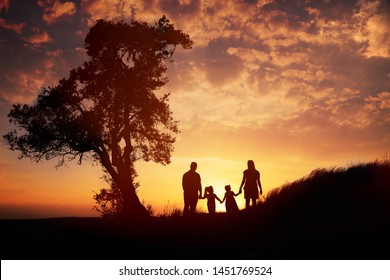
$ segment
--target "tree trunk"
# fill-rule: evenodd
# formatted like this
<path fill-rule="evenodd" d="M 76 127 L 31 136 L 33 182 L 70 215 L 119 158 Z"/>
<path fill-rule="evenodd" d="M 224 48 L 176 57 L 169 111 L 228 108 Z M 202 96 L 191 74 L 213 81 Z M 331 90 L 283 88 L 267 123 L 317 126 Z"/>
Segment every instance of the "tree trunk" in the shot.
<path fill-rule="evenodd" d="M 101 163 L 105 168 L 111 177 L 118 187 L 121 193 L 123 201 L 123 209 L 121 215 L 122 218 L 129 220 L 140 220 L 144 219 L 149 216 L 149 214 L 146 209 L 141 203 L 136 193 L 132 180 L 130 173 L 130 168 L 125 168 L 120 172 L 118 174 L 111 163 L 107 150 L 103 147 L 97 151 L 100 157 Z"/>
<path fill-rule="evenodd" d="M 126 181 L 119 182 L 118 186 L 121 192 L 123 200 L 123 206 L 124 206 L 122 211 L 121 216 L 126 219 L 136 220 L 140 220 L 145 218 L 149 216 L 149 214 L 146 209 L 141 203 L 135 191 L 135 189 L 132 183 L 126 180 Z"/>

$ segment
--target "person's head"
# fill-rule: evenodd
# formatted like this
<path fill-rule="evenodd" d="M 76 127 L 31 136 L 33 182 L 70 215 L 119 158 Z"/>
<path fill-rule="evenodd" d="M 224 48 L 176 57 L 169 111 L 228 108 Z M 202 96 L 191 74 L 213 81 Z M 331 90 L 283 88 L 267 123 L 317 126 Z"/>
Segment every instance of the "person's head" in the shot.
<path fill-rule="evenodd" d="M 231 190 L 231 186 L 230 185 L 226 185 L 225 188 L 226 191 L 230 191 Z"/>
<path fill-rule="evenodd" d="M 205 188 L 205 190 L 208 194 L 212 194 L 213 192 L 213 187 L 211 186 L 209 186 Z"/>
<path fill-rule="evenodd" d="M 192 162 L 190 166 L 190 168 L 192 171 L 196 171 L 197 167 L 197 163 L 196 162 Z"/>
<path fill-rule="evenodd" d="M 248 160 L 247 165 L 249 170 L 250 168 L 251 170 L 255 169 L 255 165 L 253 160 Z"/>

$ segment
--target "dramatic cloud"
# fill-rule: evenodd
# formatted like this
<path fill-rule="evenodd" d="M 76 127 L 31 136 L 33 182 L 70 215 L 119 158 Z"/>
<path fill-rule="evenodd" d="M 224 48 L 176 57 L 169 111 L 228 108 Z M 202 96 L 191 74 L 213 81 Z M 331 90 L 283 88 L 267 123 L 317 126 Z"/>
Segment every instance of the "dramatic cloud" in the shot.
<path fill-rule="evenodd" d="M 25 39 L 26 41 L 27 42 L 33 45 L 38 45 L 52 42 L 52 38 L 50 36 L 46 31 L 42 31 L 38 29 L 36 29 L 35 32 L 35 34 Z"/>
<path fill-rule="evenodd" d="M 38 3 L 40 6 L 45 8 L 44 11 L 43 20 L 48 24 L 52 24 L 62 19 L 72 16 L 76 13 L 76 5 L 72 2 L 66 2 L 62 3 L 58 0 L 54 0 L 54 2 L 49 0 L 38 0 Z"/>
<path fill-rule="evenodd" d="M 87 21 L 90 26 L 94 24 L 98 19 L 114 20 L 127 19 L 132 19 L 134 14 L 134 8 L 137 6 L 132 1 L 112 0 L 114 1 L 108 0 L 82 0 L 81 3 L 82 11 L 87 17 Z"/>
<path fill-rule="evenodd" d="M 368 57 L 377 56 L 390 58 L 390 4 L 387 0 L 383 2 L 378 0 L 374 1 L 362 0 L 359 3 L 360 10 L 354 15 L 354 21 L 358 29 L 355 34 L 355 39 L 365 43 L 365 47 L 361 52 Z"/>
<path fill-rule="evenodd" d="M 0 28 L 3 28 L 12 30 L 16 32 L 17 33 L 21 34 L 23 29 L 26 25 L 25 23 L 21 23 L 17 24 L 7 23 L 4 19 L 0 18 Z"/>

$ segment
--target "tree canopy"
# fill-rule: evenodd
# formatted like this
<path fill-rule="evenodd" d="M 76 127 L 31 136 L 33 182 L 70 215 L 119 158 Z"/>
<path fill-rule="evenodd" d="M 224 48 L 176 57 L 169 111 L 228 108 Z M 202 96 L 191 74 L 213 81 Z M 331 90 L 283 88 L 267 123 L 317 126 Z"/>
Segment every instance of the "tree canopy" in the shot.
<path fill-rule="evenodd" d="M 135 191 L 134 179 L 136 175 L 134 164 L 137 160 L 152 161 L 163 164 L 169 164 L 175 138 L 173 134 L 179 133 L 178 124 L 173 118 L 168 102 L 169 94 L 160 94 L 156 92 L 168 82 L 166 61 L 171 61 L 177 45 L 181 45 L 185 49 L 190 49 L 193 44 L 188 35 L 176 29 L 164 15 L 154 26 L 143 22 L 133 21 L 129 23 L 100 20 L 91 28 L 85 39 L 85 47 L 89 60 L 85 62 L 81 66 L 71 70 L 68 78 L 61 79 L 57 86 L 44 88 L 32 105 L 15 104 L 9 114 L 9 120 L 18 128 L 3 136 L 11 149 L 19 151 L 21 157 L 26 157 L 36 161 L 58 158 L 58 166 L 67 161 L 77 159 L 80 164 L 87 158 L 99 162 L 114 185 L 121 191 L 124 207 L 123 212 L 128 216 L 138 217 L 146 214 L 145 209 L 139 201 Z"/>

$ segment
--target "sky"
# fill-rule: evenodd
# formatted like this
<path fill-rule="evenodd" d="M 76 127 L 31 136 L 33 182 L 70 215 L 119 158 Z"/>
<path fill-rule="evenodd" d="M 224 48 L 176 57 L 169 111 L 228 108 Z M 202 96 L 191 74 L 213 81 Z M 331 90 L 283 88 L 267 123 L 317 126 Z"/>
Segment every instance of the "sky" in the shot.
<path fill-rule="evenodd" d="M 181 131 L 177 136 L 170 164 L 165 166 L 149 162 L 137 162 L 140 201 L 153 207 L 157 213 L 168 213 L 183 206 L 181 179 L 192 161 L 197 161 L 203 187 L 211 185 L 221 199 L 224 194 L 224 186 L 230 184 L 237 193 L 248 160 L 253 160 L 260 173 L 265 196 L 271 190 L 298 179 L 318 168 L 342 167 L 389 157 L 390 146 L 390 3 L 385 0 L 356 0 L 352 1 L 324 0 L 313 1 L 251 0 L 222 1 L 200 0 L 82 0 L 78 1 L 38 0 L 24 1 L 0 0 L 0 134 L 3 135 L 15 128 L 8 123 L 7 115 L 14 103 L 32 104 L 42 87 L 57 85 L 59 79 L 67 77 L 71 69 L 81 65 L 88 58 L 84 49 L 84 38 L 97 19 L 129 22 L 133 19 L 152 24 L 164 15 L 179 29 L 188 34 L 195 44 L 191 50 L 177 49 L 172 63 L 168 63 L 168 82 L 162 91 L 171 93 L 170 107 Z M 56 161 L 34 163 L 27 159 L 19 160 L 17 152 L 10 151 L 6 145 L 0 144 L 0 218 L 37 218 L 71 216 L 99 216 L 94 209 L 93 193 L 108 185 L 100 178 L 103 174 L 100 167 L 87 162 L 79 165 L 73 161 L 55 169 Z M 199 200 L 198 209 L 206 211 L 206 200 Z M 244 205 L 243 195 L 236 198 L 241 209 Z M 217 211 L 224 211 L 224 205 L 217 205 Z"/>

